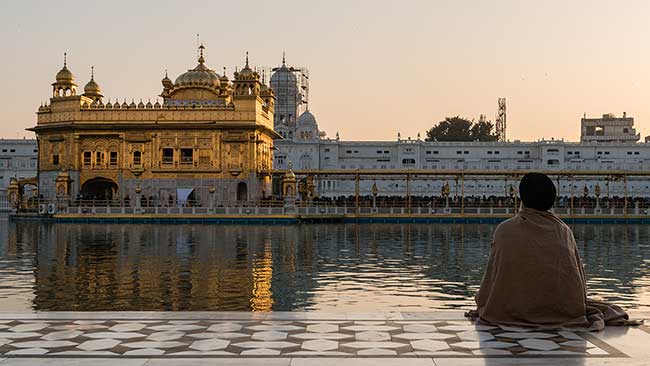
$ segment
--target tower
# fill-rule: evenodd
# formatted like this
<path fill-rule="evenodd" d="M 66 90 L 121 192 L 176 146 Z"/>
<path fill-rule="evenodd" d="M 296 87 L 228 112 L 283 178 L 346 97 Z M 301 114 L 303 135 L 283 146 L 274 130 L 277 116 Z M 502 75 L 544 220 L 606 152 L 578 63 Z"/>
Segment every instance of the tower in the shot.
<path fill-rule="evenodd" d="M 293 135 L 298 117 L 306 110 L 307 100 L 309 85 L 309 76 L 306 68 L 299 67 L 287 66 L 285 54 L 283 53 L 282 63 L 280 67 L 276 67 L 272 69 L 273 73 L 270 80 L 270 87 L 274 90 L 276 98 L 275 114 L 274 119 L 276 129 L 283 125 L 288 129 L 291 135 Z"/>
<path fill-rule="evenodd" d="M 260 96 L 261 87 L 260 76 L 257 72 L 251 69 L 249 65 L 248 52 L 246 52 L 245 66 L 241 71 L 233 73 L 235 77 L 233 84 L 235 97 L 253 97 Z"/>
<path fill-rule="evenodd" d="M 506 119 L 507 121 L 506 114 L 506 98 L 498 98 L 498 112 L 496 121 L 496 125 L 497 141 L 506 141 Z"/>
<path fill-rule="evenodd" d="M 67 53 L 64 53 L 64 63 L 63 67 L 56 75 L 56 81 L 52 83 L 53 91 L 53 98 L 72 96 L 76 96 L 76 90 L 77 86 L 74 82 L 74 75 L 68 70 L 67 65 Z"/>

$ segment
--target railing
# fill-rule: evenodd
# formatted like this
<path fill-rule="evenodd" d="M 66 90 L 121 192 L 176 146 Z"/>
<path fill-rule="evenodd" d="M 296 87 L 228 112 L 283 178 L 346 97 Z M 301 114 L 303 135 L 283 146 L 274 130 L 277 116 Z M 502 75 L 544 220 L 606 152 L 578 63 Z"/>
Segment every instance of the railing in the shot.
<path fill-rule="evenodd" d="M 91 215 L 163 215 L 213 215 L 246 216 L 290 215 L 323 217 L 340 216 L 423 216 L 500 217 L 514 215 L 518 210 L 509 206 L 420 206 L 358 206 L 312 205 L 307 204 L 293 205 L 234 205 L 207 207 L 203 206 L 124 206 L 112 204 L 97 205 L 81 204 L 65 206 L 60 203 L 33 203 L 21 208 L 20 213 Z M 650 216 L 650 209 L 637 206 L 583 207 L 555 207 L 552 211 L 561 216 L 574 217 L 605 216 L 609 217 Z"/>
<path fill-rule="evenodd" d="M 0 212 L 9 212 L 11 208 L 9 204 L 8 195 L 7 197 L 6 192 L 0 192 Z"/>

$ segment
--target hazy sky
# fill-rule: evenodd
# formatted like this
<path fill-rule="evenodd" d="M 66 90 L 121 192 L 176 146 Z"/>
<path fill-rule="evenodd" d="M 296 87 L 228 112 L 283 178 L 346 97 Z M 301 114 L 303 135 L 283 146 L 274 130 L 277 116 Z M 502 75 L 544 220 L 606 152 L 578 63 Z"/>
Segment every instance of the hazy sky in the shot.
<path fill-rule="evenodd" d="M 578 140 L 581 114 L 595 116 L 610 112 L 632 116 L 642 137 L 650 133 L 650 0 L 605 1 L 595 0 L 549 1 L 498 0 L 348 1 L 125 1 L 115 0 L 98 2 L 5 0 L 0 13 L 0 37 L 3 84 L 0 90 L 0 137 L 31 136 L 24 129 L 35 125 L 38 105 L 50 97 L 55 74 L 61 68 L 63 51 L 68 51 L 68 64 L 82 90 L 89 77 L 91 64 L 95 66 L 95 78 L 107 98 L 152 99 L 162 91 L 160 81 L 167 67 L 172 79 L 196 64 L 195 38 L 198 32 L 206 48 L 206 64 L 220 73 L 225 65 L 230 75 L 236 65 L 242 66 L 245 50 L 250 52 L 251 65 L 271 66 L 280 64 L 282 52 L 286 50 L 288 63 L 309 68 L 311 76 L 310 109 L 316 116 L 320 127 L 333 137 L 338 130 L 343 139 L 395 139 L 398 130 L 404 138 L 424 131 L 446 116 L 477 118 L 482 113 L 494 120 L 499 96 L 508 98 L 508 138 L 526 140 L 555 137 Z"/>

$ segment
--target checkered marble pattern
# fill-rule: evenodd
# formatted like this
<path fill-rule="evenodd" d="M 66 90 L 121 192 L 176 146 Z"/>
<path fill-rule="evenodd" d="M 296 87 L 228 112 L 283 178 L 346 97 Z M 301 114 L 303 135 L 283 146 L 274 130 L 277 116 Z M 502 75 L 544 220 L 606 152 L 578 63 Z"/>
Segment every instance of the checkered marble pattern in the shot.
<path fill-rule="evenodd" d="M 0 321 L 0 356 L 5 357 L 147 357 L 260 357 L 326 356 L 363 357 L 489 357 L 509 356 L 616 357 L 625 356 L 615 348 L 589 334 L 560 331 L 534 331 L 516 327 L 476 325 L 468 321 L 394 321 L 386 320 L 372 321 L 350 320 L 232 320 L 224 321 L 202 320 L 4 320 Z"/>

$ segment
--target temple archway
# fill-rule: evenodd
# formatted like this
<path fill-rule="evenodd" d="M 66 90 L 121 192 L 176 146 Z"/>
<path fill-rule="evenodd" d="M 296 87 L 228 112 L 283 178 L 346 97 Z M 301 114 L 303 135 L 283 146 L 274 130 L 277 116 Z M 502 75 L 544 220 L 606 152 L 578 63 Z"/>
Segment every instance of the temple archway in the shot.
<path fill-rule="evenodd" d="M 81 189 L 81 193 L 82 199 L 101 200 L 112 200 L 117 194 L 118 189 L 118 185 L 110 179 L 104 178 L 94 178 L 87 181 L 82 185 Z"/>

